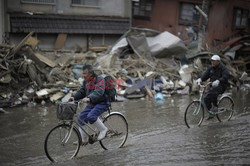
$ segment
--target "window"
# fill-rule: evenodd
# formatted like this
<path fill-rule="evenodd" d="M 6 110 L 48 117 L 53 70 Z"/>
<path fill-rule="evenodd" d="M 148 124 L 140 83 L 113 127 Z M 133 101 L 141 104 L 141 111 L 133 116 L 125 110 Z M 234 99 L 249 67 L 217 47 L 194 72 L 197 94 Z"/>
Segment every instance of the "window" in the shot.
<path fill-rule="evenodd" d="M 151 18 L 149 17 L 151 17 L 151 13 L 152 11 L 154 0 L 141 0 L 139 1 L 133 1 L 133 17 Z"/>
<path fill-rule="evenodd" d="M 72 0 L 72 4 L 75 5 L 92 6 L 98 6 L 99 4 L 99 0 Z"/>
<path fill-rule="evenodd" d="M 200 13 L 195 9 L 195 5 L 196 5 L 200 6 L 198 4 L 186 3 L 181 3 L 180 6 L 180 12 L 179 23 L 182 24 L 197 25 L 199 23 Z"/>
<path fill-rule="evenodd" d="M 243 9 L 235 8 L 234 11 L 234 24 L 233 24 L 235 28 L 239 29 L 244 28 L 242 29 L 247 28 L 248 22 L 248 17 L 249 11 L 245 9 Z"/>
<path fill-rule="evenodd" d="M 55 4 L 55 0 L 21 0 L 22 3 L 31 3 L 44 4 Z"/>

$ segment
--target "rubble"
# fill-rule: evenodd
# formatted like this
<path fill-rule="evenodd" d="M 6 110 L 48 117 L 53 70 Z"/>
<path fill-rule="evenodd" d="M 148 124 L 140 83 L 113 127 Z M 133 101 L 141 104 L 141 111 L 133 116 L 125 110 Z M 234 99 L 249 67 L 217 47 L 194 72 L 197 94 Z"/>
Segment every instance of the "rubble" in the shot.
<path fill-rule="evenodd" d="M 210 64 L 210 57 L 215 53 L 220 55 L 223 63 L 226 65 L 230 72 L 230 85 L 235 86 L 250 80 L 248 76 L 249 70 L 249 58 L 243 54 L 237 55 L 235 51 L 248 51 L 250 45 L 249 36 L 242 37 L 220 46 L 218 52 L 206 51 L 190 54 L 184 43 L 177 37 L 167 32 L 158 32 L 153 30 L 133 28 L 126 33 L 110 48 L 104 52 L 108 47 L 94 47 L 88 52 L 84 53 L 68 52 L 64 52 L 56 49 L 54 52 L 43 52 L 37 49 L 38 42 L 31 31 L 17 46 L 4 45 L 0 45 L 0 108 L 7 107 L 11 107 L 22 104 L 32 105 L 36 102 L 48 103 L 46 101 L 55 102 L 58 100 L 67 101 L 70 97 L 80 86 L 82 82 L 81 71 L 83 64 L 93 64 L 98 74 L 107 74 L 116 80 L 118 97 L 122 102 L 126 99 L 146 98 L 150 99 L 157 98 L 155 90 L 159 88 L 162 95 L 170 97 L 175 94 L 186 95 L 197 90 L 194 82 Z M 57 41 L 57 48 L 59 49 L 64 44 Z M 66 39 L 66 35 L 61 35 L 57 37 Z"/>

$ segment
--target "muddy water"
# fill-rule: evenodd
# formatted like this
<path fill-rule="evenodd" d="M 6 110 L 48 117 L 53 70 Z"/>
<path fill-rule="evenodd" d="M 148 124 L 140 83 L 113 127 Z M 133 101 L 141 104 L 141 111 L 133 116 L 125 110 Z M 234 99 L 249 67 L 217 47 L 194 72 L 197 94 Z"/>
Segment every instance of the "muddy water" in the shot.
<path fill-rule="evenodd" d="M 86 146 L 81 148 L 78 156 L 74 159 L 64 163 L 59 163 L 54 165 L 125 165 L 129 166 L 134 165 L 197 165 L 250 164 L 250 104 L 249 100 L 250 94 L 239 91 L 233 91 L 233 98 L 236 105 L 235 114 L 230 122 L 220 123 L 216 120 L 204 121 L 200 128 L 189 129 L 185 126 L 183 118 L 184 112 L 187 105 L 195 96 L 179 96 L 167 97 L 164 103 L 156 103 L 152 101 L 140 100 L 131 100 L 113 104 L 113 109 L 121 112 L 126 116 L 129 126 L 129 136 L 127 142 L 123 148 L 111 151 L 104 151 L 98 143 Z M 48 131 L 59 122 L 56 119 L 54 105 L 48 105 L 44 106 L 38 105 L 28 107 L 28 106 L 6 109 L 10 113 L 6 114 L 0 114 L 0 145 L 1 149 L 0 154 L 0 165 L 52 165 L 46 157 L 44 153 L 43 146 L 44 139 Z"/>

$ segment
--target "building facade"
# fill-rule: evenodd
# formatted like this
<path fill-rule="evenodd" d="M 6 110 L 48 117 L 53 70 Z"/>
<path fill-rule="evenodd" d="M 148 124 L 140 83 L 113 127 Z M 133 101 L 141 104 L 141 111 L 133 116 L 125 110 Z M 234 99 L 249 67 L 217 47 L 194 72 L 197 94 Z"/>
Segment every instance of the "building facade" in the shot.
<path fill-rule="evenodd" d="M 9 34 L 9 39 L 10 43 L 16 44 L 22 40 L 29 32 L 34 32 L 39 42 L 39 48 L 44 49 L 55 49 L 55 43 L 59 38 L 65 41 L 60 49 L 73 50 L 80 46 L 84 50 L 88 50 L 89 47 L 100 46 L 108 46 L 113 44 L 122 34 L 128 30 L 130 26 L 131 10 L 131 2 L 126 0 L 17 0 L 7 0 L 7 15 L 8 25 L 7 31 Z"/>
<path fill-rule="evenodd" d="M 161 31 L 168 31 L 178 36 L 185 41 L 189 39 L 188 33 L 191 31 L 197 32 L 201 30 L 205 30 L 205 35 L 204 44 L 210 46 L 214 45 L 219 42 L 227 39 L 241 31 L 250 33 L 250 28 L 249 24 L 250 16 L 249 12 L 250 10 L 250 0 L 133 0 L 133 26 L 137 27 L 141 27 L 152 28 Z M 202 9 L 207 16 L 208 20 L 201 14 L 198 9 Z M 198 38 L 195 35 L 193 39 Z"/>
<path fill-rule="evenodd" d="M 4 43 L 5 42 L 4 40 L 5 36 L 6 22 L 6 18 L 5 20 L 6 16 L 6 4 L 7 6 L 6 0 L 1 0 L 0 3 L 0 44 Z"/>

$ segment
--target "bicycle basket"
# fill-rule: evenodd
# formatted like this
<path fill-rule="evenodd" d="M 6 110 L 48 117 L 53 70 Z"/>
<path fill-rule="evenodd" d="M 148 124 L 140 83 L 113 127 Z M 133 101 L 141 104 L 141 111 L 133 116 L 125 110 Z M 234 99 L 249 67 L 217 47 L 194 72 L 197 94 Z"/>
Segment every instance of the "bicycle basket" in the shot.
<path fill-rule="evenodd" d="M 78 105 L 74 103 L 57 103 L 57 118 L 61 120 L 72 120 L 77 110 L 77 107 Z"/>

